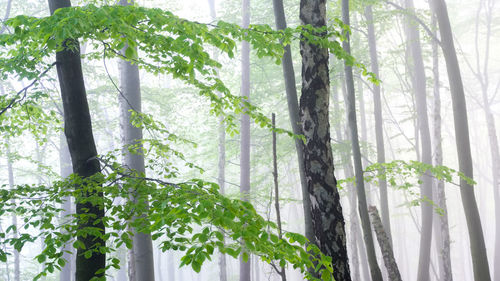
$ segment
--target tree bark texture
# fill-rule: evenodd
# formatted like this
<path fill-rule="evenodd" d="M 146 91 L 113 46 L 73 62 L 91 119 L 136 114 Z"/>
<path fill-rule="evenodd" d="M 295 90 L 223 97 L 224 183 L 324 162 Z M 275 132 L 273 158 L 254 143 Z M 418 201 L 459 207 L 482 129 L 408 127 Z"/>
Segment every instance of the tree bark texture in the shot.
<path fill-rule="evenodd" d="M 376 206 L 370 206 L 369 211 L 374 231 L 375 231 L 377 238 L 388 273 L 388 277 L 390 281 L 401 281 L 402 279 L 393 253 L 392 244 L 386 232 L 377 210 Z"/>
<path fill-rule="evenodd" d="M 9 187 L 12 191 L 15 187 L 14 186 L 14 177 L 12 160 L 10 150 L 10 145 L 8 139 L 6 139 L 6 145 L 7 163 L 8 177 Z M 20 281 L 20 252 L 14 249 L 14 281 Z M 17 215 L 13 212 L 11 219 L 11 221 L 12 225 L 16 227 L 16 231 L 13 234 L 13 238 L 16 239 L 18 238 L 17 225 L 18 227 L 17 220 Z M 14 206 L 15 205 L 15 201 L 13 198 L 11 202 Z"/>
<path fill-rule="evenodd" d="M 242 200 L 249 201 L 250 183 L 250 117 L 246 114 L 242 114 L 241 117 L 240 140 L 240 191 Z M 241 86 L 240 93 L 244 100 L 249 101 L 250 97 L 250 53 L 249 42 L 245 41 L 242 41 L 241 54 Z M 250 281 L 251 269 L 251 258 L 246 263 L 241 256 L 240 259 L 240 281 Z M 250 0 L 242 0 L 242 22 L 241 26 L 244 28 L 248 28 L 250 21 Z"/>
<path fill-rule="evenodd" d="M 453 281 L 452 273 L 450 249 L 450 237 L 448 221 L 448 211 L 446 201 L 444 181 L 436 179 L 434 182 L 434 203 L 444 212 L 441 214 L 434 213 L 434 224 L 435 228 L 434 231 L 436 239 L 436 248 L 438 253 L 439 275 L 440 280 L 445 281 Z M 434 137 L 433 143 L 434 145 L 434 165 L 443 165 L 442 136 L 441 106 L 440 91 L 438 43 L 434 40 L 432 42 L 433 64 L 433 73 L 434 79 L 433 83 L 434 99 L 433 111 Z M 437 30 L 437 24 L 435 15 L 432 15 L 432 22 L 433 30 Z"/>
<path fill-rule="evenodd" d="M 311 215 L 315 238 L 315 242 L 323 253 L 332 257 L 334 276 L 337 281 L 351 280 L 347 255 L 345 226 L 339 194 L 337 189 L 330 141 L 329 110 L 329 86 L 328 50 L 301 40 L 300 45 L 302 60 L 302 92 L 300 100 L 300 114 L 303 132 L 306 140 L 304 147 L 304 165 L 308 191 L 311 202 Z M 310 24 L 314 27 L 321 27 L 326 25 L 326 11 L 325 0 L 300 0 L 300 19 L 302 24 Z"/>
<path fill-rule="evenodd" d="M 376 138 L 377 160 L 378 163 L 385 163 L 385 152 L 383 130 L 383 124 L 380 86 L 376 84 L 373 84 L 374 117 L 375 121 L 375 132 Z M 379 67 L 377 50 L 375 30 L 373 16 L 372 5 L 365 6 L 365 15 L 367 23 L 368 39 L 370 54 L 371 71 L 380 79 Z M 380 207 L 382 215 L 382 221 L 390 242 L 392 243 L 392 238 L 390 222 L 387 185 L 385 177 L 380 177 L 379 180 L 380 202 Z M 385 174 L 385 171 L 382 169 L 378 171 L 379 175 Z"/>
<path fill-rule="evenodd" d="M 72 50 L 66 49 L 56 53 L 57 70 L 61 92 L 64 112 L 65 133 L 72 161 L 73 172 L 84 179 L 100 172 L 100 164 L 96 158 L 97 154 L 92 131 L 92 127 L 82 70 L 78 42 L 70 42 L 76 48 Z M 93 252 L 90 258 L 85 258 L 83 253 L 89 249 L 94 249 L 105 245 L 105 241 L 93 235 L 87 235 L 86 237 L 78 236 L 77 240 L 81 241 L 87 249 L 77 249 L 75 281 L 87 281 L 94 277 L 104 276 L 104 272 L 96 275 L 96 271 L 105 269 L 105 254 L 98 252 Z M 83 203 L 76 201 L 76 215 L 91 214 L 95 216 L 85 221 L 78 221 L 80 228 L 95 227 L 104 235 L 104 225 L 101 220 L 104 216 L 104 210 L 102 206 L 97 206 L 87 202 Z M 67 0 L 48 0 L 51 14 L 59 8 L 71 6 L 71 2 Z M 102 196 L 102 194 L 96 194 L 92 192 L 85 192 L 80 196 Z"/>
<path fill-rule="evenodd" d="M 139 72 L 138 66 L 129 62 L 121 59 L 119 63 L 120 69 L 120 89 L 119 97 L 120 111 L 120 123 L 122 134 L 124 165 L 130 172 L 141 176 L 145 174 L 145 170 L 144 155 L 142 151 L 142 140 L 143 136 L 141 128 L 132 125 L 131 119 L 132 111 L 138 113 L 142 113 L 141 102 L 141 96 Z M 133 265 L 135 269 L 135 276 L 137 281 L 155 281 L 154 270 L 154 258 L 151 234 L 134 230 L 133 245 Z M 135 190 L 131 190 L 132 194 L 130 199 L 135 203 L 145 200 L 147 206 L 148 198 L 138 198 L 135 194 Z M 134 4 L 126 0 L 122 0 L 118 3 L 123 6 Z M 138 184 L 138 188 L 142 188 Z M 133 147 L 132 151 L 129 150 Z"/>
<path fill-rule="evenodd" d="M 442 49 L 448 74 L 452 102 L 456 141 L 459 164 L 459 171 L 469 178 L 473 178 L 473 171 L 468 124 L 467 109 L 462 79 L 459 65 L 453 40 L 453 37 L 446 4 L 444 0 L 433 0 L 431 7 L 436 15 L 440 32 Z M 482 227 L 473 187 L 466 180 L 461 178 L 460 181 L 460 190 L 468 229 L 474 275 L 475 281 L 487 281 L 491 280 Z"/>
<path fill-rule="evenodd" d="M 367 207 L 362 164 L 357 127 L 356 112 L 355 93 L 353 75 L 351 66 L 344 62 L 344 69 L 346 84 L 347 95 L 346 100 L 346 109 L 348 125 L 350 133 L 354 164 L 354 169 L 356 181 L 356 186 L 358 201 L 358 206 L 361 222 L 371 275 L 373 281 L 382 281 L 382 275 L 376 259 L 376 255 L 375 250 Z M 342 21 L 348 25 L 350 24 L 349 13 L 349 4 L 348 0 L 342 0 Z M 349 33 L 345 32 L 346 39 L 343 43 L 344 51 L 350 54 L 350 38 Z"/>
<path fill-rule="evenodd" d="M 432 165 L 432 154 L 430 132 L 427 111 L 426 82 L 426 78 L 420 42 L 420 37 L 417 23 L 408 16 L 407 21 L 407 36 L 409 43 L 411 57 L 410 61 L 413 74 L 412 79 L 413 90 L 415 97 L 416 104 L 418 129 L 421 137 L 421 162 Z M 421 177 L 421 215 L 422 222 L 420 239 L 419 256 L 417 279 L 419 281 L 425 281 L 429 280 L 430 255 L 432 236 L 433 205 L 427 200 L 432 200 L 433 196 L 432 187 L 433 182 L 431 176 L 428 171 Z M 410 13 L 414 13 L 414 7 L 413 0 L 405 0 L 405 6 Z"/>
<path fill-rule="evenodd" d="M 290 45 L 284 46 L 284 52 L 282 60 L 282 65 L 287 101 L 289 116 L 293 133 L 298 135 L 302 135 L 302 130 L 299 111 L 295 75 L 291 53 Z M 307 185 L 304 167 L 304 156 L 302 139 L 295 139 L 295 145 L 297 154 L 301 187 L 303 200 L 304 217 L 305 225 L 305 235 L 311 243 L 314 243 L 314 235 L 311 218 L 310 208 L 311 203 L 307 189 Z M 275 20 L 277 29 L 282 30 L 287 27 L 283 3 L 283 0 L 273 0 L 273 7 Z"/>

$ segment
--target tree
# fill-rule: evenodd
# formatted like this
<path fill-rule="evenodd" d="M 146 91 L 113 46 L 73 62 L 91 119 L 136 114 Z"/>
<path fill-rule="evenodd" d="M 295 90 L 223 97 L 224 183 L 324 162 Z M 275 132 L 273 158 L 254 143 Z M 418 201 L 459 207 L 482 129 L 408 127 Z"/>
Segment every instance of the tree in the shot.
<path fill-rule="evenodd" d="M 304 149 L 304 165 L 308 191 L 311 201 L 311 206 L 310 210 L 316 243 L 323 253 L 332 258 L 334 276 L 335 280 L 351 280 L 347 254 L 345 226 L 334 170 L 332 151 L 330 143 L 329 106 L 330 85 L 328 63 L 329 56 L 327 48 L 312 44 L 301 39 L 300 47 L 302 60 L 302 93 L 300 99 L 300 119 L 305 140 Z M 300 19 L 302 24 L 317 28 L 326 27 L 326 11 L 325 0 L 300 0 Z"/>
<path fill-rule="evenodd" d="M 459 166 L 459 171 L 469 178 L 473 179 L 473 171 L 468 124 L 467 109 L 462 79 L 459 65 L 453 40 L 453 36 L 447 10 L 446 4 L 444 0 L 435 0 L 431 2 L 431 7 L 437 18 L 441 39 L 441 46 L 445 61 L 448 75 L 452 102 L 456 141 Z M 488 262 L 480 218 L 477 205 L 474 194 L 473 186 L 466 179 L 460 178 L 460 191 L 468 228 L 469 237 L 474 274 L 475 280 L 486 281 L 491 280 Z"/>
<path fill-rule="evenodd" d="M 360 150 L 356 116 L 356 108 L 354 82 L 353 78 L 352 67 L 346 60 L 344 63 L 344 69 L 346 84 L 346 110 L 348 125 L 350 132 L 350 136 L 353 154 L 354 170 L 356 181 L 356 188 L 358 200 L 358 208 L 362 226 L 371 276 L 373 281 L 382 281 L 382 275 L 376 259 L 376 255 L 371 228 L 364 184 L 363 169 L 361 158 L 361 150 Z M 349 0 L 342 0 L 342 20 L 346 26 L 350 24 L 349 7 Z M 346 53 L 350 55 L 350 36 L 348 31 L 344 31 L 346 39 L 343 43 L 343 47 Z"/>
<path fill-rule="evenodd" d="M 139 70 L 137 64 L 122 59 L 119 63 L 120 73 L 120 90 L 119 94 L 120 114 L 120 126 L 122 130 L 122 135 L 124 166 L 133 174 L 141 176 L 145 176 L 145 172 L 144 153 L 142 145 L 143 134 L 142 133 L 142 128 L 134 125 L 132 120 L 132 111 L 137 114 L 142 112 Z M 132 281 L 154 281 L 154 263 L 152 239 L 150 233 L 139 231 L 143 226 L 135 227 L 133 241 L 132 254 L 130 259 L 132 272 L 134 272 Z M 149 205 L 148 198 L 142 198 L 135 196 L 135 189 L 142 188 L 140 181 L 131 191 L 131 198 L 134 202 Z M 123 6 L 129 5 L 133 5 L 134 1 L 122 0 L 118 3 Z M 125 56 L 126 49 L 130 46 L 126 45 L 121 52 Z"/>
<path fill-rule="evenodd" d="M 77 248 L 75 281 L 88 281 L 94 277 L 104 276 L 106 254 L 97 249 L 106 245 L 102 236 L 105 230 L 103 221 L 104 213 L 104 208 L 87 199 L 92 198 L 99 198 L 103 195 L 92 190 L 91 177 L 100 172 L 100 164 L 97 158 L 97 153 L 92 131 L 92 127 L 81 64 L 78 41 L 69 39 L 64 42 L 65 48 L 56 52 L 56 63 L 64 114 L 64 130 L 72 162 L 73 172 L 82 178 L 91 180 L 78 185 L 82 196 L 77 198 L 76 205 L 76 214 L 79 218 L 79 227 L 83 230 L 88 227 L 95 227 L 98 233 L 84 233 L 87 235 L 78 235 L 77 240 L 84 246 Z M 71 2 L 67 0 L 49 0 L 49 7 L 52 15 L 57 9 L 71 6 Z M 91 259 L 83 255 L 89 250 L 93 250 Z"/>
<path fill-rule="evenodd" d="M 416 101 L 418 129 L 421 139 L 421 162 L 432 165 L 432 156 L 430 132 L 427 111 L 426 84 L 426 79 L 421 47 L 420 42 L 420 35 L 416 23 L 409 17 L 406 24 L 407 32 L 407 36 L 409 43 L 409 49 L 411 56 L 411 73 L 413 89 Z M 429 201 L 432 201 L 433 196 L 432 187 L 433 182 L 429 173 L 425 173 L 422 178 L 421 191 L 421 217 L 422 221 L 419 254 L 419 260 L 417 280 L 422 281 L 429 280 L 430 253 L 432 237 L 432 228 L 433 208 Z M 404 0 L 407 10 L 414 15 L 414 7 L 413 0 Z"/>
<path fill-rule="evenodd" d="M 250 117 L 246 114 L 242 114 L 241 117 L 240 142 L 240 187 L 241 199 L 245 201 L 249 201 L 250 183 Z M 241 85 L 240 92 L 242 99 L 248 102 L 250 99 L 250 46 L 248 41 L 242 41 L 241 50 Z M 242 257 L 240 259 L 240 281 L 250 281 L 251 265 L 251 259 L 244 261 Z M 250 0 L 242 0 L 242 22 L 241 26 L 244 28 L 248 28 L 250 23 Z"/>

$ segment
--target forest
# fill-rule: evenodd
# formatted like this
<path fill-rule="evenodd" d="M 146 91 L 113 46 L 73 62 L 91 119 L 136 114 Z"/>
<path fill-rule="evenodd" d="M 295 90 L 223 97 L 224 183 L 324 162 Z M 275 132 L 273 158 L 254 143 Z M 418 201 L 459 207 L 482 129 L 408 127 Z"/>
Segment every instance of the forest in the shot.
<path fill-rule="evenodd" d="M 500 281 L 500 150 L 497 134 L 500 111 L 500 53 L 494 49 L 500 44 L 500 11 L 496 0 L 191 0 L 177 1 L 135 0 L 26 0 L 0 0 L 0 169 L 0 266 L 0 281 L 100 281 L 291 281 L 305 280 L 342 281 L 473 281 Z"/>

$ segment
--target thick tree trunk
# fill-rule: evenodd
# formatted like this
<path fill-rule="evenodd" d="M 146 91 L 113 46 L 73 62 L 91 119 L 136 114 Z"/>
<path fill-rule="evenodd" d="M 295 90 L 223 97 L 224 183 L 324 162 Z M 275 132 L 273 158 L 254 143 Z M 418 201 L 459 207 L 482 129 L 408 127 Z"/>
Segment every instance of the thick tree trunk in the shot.
<path fill-rule="evenodd" d="M 142 113 L 141 104 L 141 97 L 139 71 L 138 66 L 124 60 L 120 60 L 119 64 L 120 70 L 120 83 L 121 93 L 119 93 L 120 115 L 120 120 L 121 124 L 124 161 L 124 165 L 130 172 L 141 176 L 145 174 L 145 169 L 144 156 L 142 150 L 142 129 L 132 125 L 131 118 L 132 110 L 138 113 Z M 137 281 L 154 281 L 154 260 L 151 233 L 137 232 L 134 229 L 133 246 L 133 263 L 135 275 Z M 147 205 L 147 198 L 137 198 L 135 195 L 135 190 L 131 190 L 132 194 L 130 199 L 134 202 L 145 200 Z M 123 6 L 134 4 L 126 0 L 122 0 L 118 3 Z M 129 147 L 136 147 L 135 151 L 130 152 Z"/>
<path fill-rule="evenodd" d="M 308 191 L 311 202 L 311 215 L 315 238 L 315 242 L 323 253 L 332 257 L 334 278 L 339 281 L 351 281 L 347 253 L 345 227 L 340 199 L 336 184 L 330 139 L 329 112 L 329 90 L 328 49 L 302 41 L 300 45 L 302 60 L 302 94 L 300 100 L 300 114 L 303 132 L 306 140 L 304 147 L 304 165 Z M 322 27 L 326 25 L 326 11 L 325 0 L 300 0 L 300 18 L 302 24 L 310 24 L 314 27 Z"/>
<path fill-rule="evenodd" d="M 71 159 L 66 140 L 65 136 L 61 132 L 60 137 L 59 155 L 60 167 L 60 174 L 62 179 L 65 179 L 70 176 L 72 172 L 71 165 Z M 73 266 L 74 258 L 72 254 L 64 252 L 63 257 L 67 262 L 61 269 L 59 280 L 62 281 L 72 281 Z M 71 197 L 66 197 L 62 206 L 61 218 L 66 219 L 72 212 Z M 63 250 L 66 251 L 71 251 L 71 245 L 66 245 Z"/>
<path fill-rule="evenodd" d="M 452 32 L 447 10 L 446 3 L 442 0 L 433 0 L 431 7 L 436 15 L 441 37 L 441 43 L 447 69 L 452 100 L 456 140 L 459 165 L 459 171 L 469 178 L 473 178 L 473 170 L 468 126 L 467 109 L 460 69 L 454 45 Z M 474 275 L 475 281 L 487 281 L 491 280 L 481 222 L 475 197 L 473 187 L 464 179 L 460 179 L 460 190 L 468 228 Z"/>
<path fill-rule="evenodd" d="M 388 274 L 389 281 L 400 281 L 402 280 L 395 258 L 393 253 L 392 244 L 386 232 L 379 215 L 376 206 L 370 206 L 369 211 L 372 222 L 382 254 Z"/>
<path fill-rule="evenodd" d="M 441 215 L 434 212 L 434 224 L 435 228 L 434 231 L 436 239 L 436 248 L 438 253 L 439 277 L 441 281 L 453 281 L 452 273 L 450 251 L 450 238 L 448 222 L 448 213 L 444 185 L 444 181 L 436 179 L 434 182 L 434 201 L 443 212 Z M 442 165 L 443 161 L 441 123 L 441 105 L 440 92 L 438 46 L 437 42 L 433 39 L 432 43 L 433 63 L 433 70 L 434 82 L 433 86 L 434 94 L 434 109 L 433 113 L 434 135 L 434 165 Z M 433 30 L 437 30 L 435 15 L 432 15 L 432 22 Z"/>
<path fill-rule="evenodd" d="M 66 49 L 56 53 L 57 69 L 64 111 L 65 133 L 72 161 L 73 172 L 84 179 L 100 172 L 100 164 L 96 158 L 97 154 L 92 131 L 92 126 L 86 94 L 81 65 L 78 42 L 71 42 L 77 48 L 70 50 Z M 105 254 L 98 251 L 93 253 L 89 259 L 84 257 L 83 252 L 105 245 L 105 240 L 90 234 L 85 237 L 80 236 L 76 239 L 85 245 L 85 249 L 78 248 L 76 260 L 76 281 L 87 281 L 95 277 L 104 277 L 105 259 Z M 90 214 L 95 215 L 85 222 L 79 221 L 79 228 L 93 227 L 104 233 L 104 225 L 101 220 L 104 216 L 104 208 L 88 202 L 83 203 L 77 199 L 76 204 L 76 215 Z M 71 6 L 70 0 L 48 0 L 51 14 L 57 9 Z M 81 193 L 82 197 L 103 195 L 92 192 Z M 98 270 L 104 271 L 96 274 Z"/>
<path fill-rule="evenodd" d="M 298 135 L 302 135 L 302 130 L 300 122 L 299 109 L 297 94 L 295 75 L 291 53 L 290 45 L 285 46 L 282 60 L 282 64 L 285 86 L 289 116 L 293 133 Z M 305 234 L 309 241 L 314 242 L 314 236 L 310 212 L 311 204 L 307 188 L 304 167 L 304 156 L 302 139 L 295 139 L 295 145 L 297 154 L 299 169 L 299 173 L 302 193 L 305 225 Z M 286 19 L 284 11 L 283 0 L 273 0 L 273 7 L 276 26 L 278 30 L 282 30 L 286 28 Z"/>
<path fill-rule="evenodd" d="M 373 281 L 382 281 L 382 277 L 380 269 L 377 263 L 369 216 L 367 207 L 362 164 L 357 127 L 354 83 L 352 71 L 352 67 L 345 62 L 344 63 L 344 70 L 345 74 L 347 95 L 346 100 L 346 109 L 348 124 L 350 131 L 351 142 L 353 154 L 355 176 L 356 180 L 356 187 L 358 199 L 358 207 L 364 236 L 371 276 Z M 345 24 L 350 25 L 349 14 L 349 4 L 348 0 L 342 0 L 342 19 Z M 350 55 L 350 35 L 346 32 L 345 34 L 347 39 L 343 43 L 343 49 Z"/>
<path fill-rule="evenodd" d="M 427 111 L 426 82 L 425 72 L 422 55 L 418 25 L 408 17 L 407 22 L 407 36 L 409 43 L 411 58 L 411 66 L 413 74 L 412 84 L 416 102 L 417 115 L 417 119 L 421 140 L 421 162 L 432 165 L 432 155 L 430 133 Z M 429 281 L 430 254 L 432 235 L 432 228 L 433 208 L 428 200 L 432 200 L 433 195 L 432 188 L 432 177 L 427 171 L 421 178 L 421 216 L 422 222 L 420 239 L 419 260 L 417 278 L 418 281 Z M 413 0 L 405 0 L 406 7 L 410 13 L 414 13 L 414 7 Z"/>
<path fill-rule="evenodd" d="M 241 117 L 240 142 L 240 191 L 242 200 L 249 201 L 250 183 L 250 120 L 248 114 L 242 114 Z M 241 51 L 242 58 L 241 59 L 241 95 L 245 100 L 249 101 L 250 97 L 250 53 L 249 42 L 243 40 Z M 250 281 L 251 269 L 251 258 L 246 263 L 241 256 L 240 259 L 240 281 Z M 250 0 L 242 0 L 242 22 L 241 26 L 244 28 L 248 28 L 250 21 Z"/>
<path fill-rule="evenodd" d="M 372 84 L 373 89 L 374 111 L 376 140 L 377 156 L 377 163 L 385 163 L 385 152 L 383 130 L 382 123 L 383 125 L 382 113 L 381 96 L 380 85 Z M 365 7 L 365 15 L 367 22 L 368 40 L 370 52 L 371 71 L 380 79 L 376 40 L 373 16 L 372 7 L 373 6 L 369 5 Z M 382 216 L 382 221 L 390 242 L 392 245 L 392 240 L 388 202 L 387 183 L 384 177 L 379 178 L 380 198 L 380 204 Z M 378 170 L 379 174 L 385 174 L 385 170 Z"/>

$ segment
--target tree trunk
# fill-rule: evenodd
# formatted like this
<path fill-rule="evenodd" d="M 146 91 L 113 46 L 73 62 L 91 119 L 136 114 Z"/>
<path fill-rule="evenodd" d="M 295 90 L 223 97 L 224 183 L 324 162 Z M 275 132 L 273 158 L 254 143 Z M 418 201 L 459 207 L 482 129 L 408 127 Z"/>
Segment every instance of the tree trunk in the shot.
<path fill-rule="evenodd" d="M 295 75 L 291 53 L 290 45 L 284 46 L 284 52 L 282 60 L 282 64 L 285 86 L 289 116 L 293 133 L 298 135 L 302 135 L 302 130 L 300 120 L 299 108 L 297 94 Z M 299 173 L 302 193 L 305 225 L 305 233 L 306 237 L 310 242 L 314 243 L 314 235 L 313 231 L 310 210 L 311 206 L 310 198 L 307 189 L 304 166 L 304 156 L 302 139 L 295 139 L 295 145 L 297 154 L 299 169 Z M 273 7 L 276 26 L 278 30 L 282 30 L 286 28 L 286 19 L 284 11 L 283 0 L 273 0 Z"/>
<path fill-rule="evenodd" d="M 383 130 L 382 124 L 383 124 L 382 114 L 381 97 L 380 86 L 376 84 L 373 84 L 374 115 L 375 121 L 376 149 L 377 147 L 377 163 L 385 163 L 385 152 Z M 378 59 L 376 40 L 373 16 L 372 7 L 373 6 L 369 5 L 365 7 L 365 16 L 367 21 L 368 39 L 370 53 L 371 71 L 380 79 Z M 382 216 L 382 221 L 390 243 L 392 244 L 392 240 L 388 202 L 387 183 L 384 176 L 379 178 L 380 198 L 380 204 Z M 382 169 L 378 171 L 379 175 L 385 174 L 385 171 Z"/>
<path fill-rule="evenodd" d="M 6 139 L 6 147 L 7 161 L 8 177 L 9 187 L 12 191 L 15 187 L 14 186 L 14 177 L 12 161 L 8 139 Z M 20 252 L 14 249 L 14 281 L 20 281 Z M 11 222 L 14 227 L 15 225 L 15 231 L 13 234 L 13 238 L 16 239 L 18 238 L 17 223 L 17 215 L 14 213 L 12 213 Z M 14 199 L 13 198 L 11 202 L 14 206 L 16 204 Z"/>
<path fill-rule="evenodd" d="M 60 174 L 62 179 L 65 179 L 70 176 L 72 172 L 71 167 L 71 160 L 66 139 L 62 132 L 60 135 L 59 157 L 60 163 Z M 73 264 L 74 258 L 72 254 L 64 252 L 63 257 L 67 262 L 61 269 L 59 281 L 71 281 L 72 279 Z M 72 211 L 71 197 L 65 197 L 64 202 L 62 206 L 61 218 L 64 219 L 71 215 Z M 63 250 L 66 251 L 71 251 L 71 245 L 66 245 Z"/>
<path fill-rule="evenodd" d="M 434 0 L 431 7 L 436 15 L 441 37 L 441 44 L 447 69 L 452 100 L 456 140 L 459 165 L 459 171 L 469 178 L 473 178 L 473 170 L 468 126 L 467 109 L 460 69 L 453 40 L 452 32 L 447 10 L 446 3 L 442 0 Z M 491 280 L 481 223 L 473 187 L 466 180 L 461 178 L 460 181 L 460 190 L 467 223 L 473 265 L 474 277 L 475 281 L 487 281 Z"/>
<path fill-rule="evenodd" d="M 382 275 L 379 267 L 377 263 L 369 217 L 367 207 L 362 164 L 357 127 L 356 114 L 356 109 L 354 83 L 352 71 L 352 66 L 348 65 L 347 62 L 344 62 L 344 69 L 347 93 L 346 102 L 346 109 L 348 124 L 350 131 L 351 142 L 353 153 L 354 167 L 356 182 L 358 202 L 358 207 L 364 236 L 371 276 L 373 281 L 382 281 Z M 342 0 L 342 19 L 345 25 L 350 25 L 349 14 L 349 4 L 348 0 Z M 350 54 L 350 36 L 346 31 L 345 33 L 347 40 L 343 41 L 343 47 L 346 53 Z"/>
<path fill-rule="evenodd" d="M 84 179 L 100 172 L 100 164 L 96 158 L 97 154 L 92 131 L 92 127 L 82 71 L 78 42 L 72 42 L 74 49 L 65 49 L 56 53 L 57 69 L 64 111 L 65 133 L 72 161 L 73 172 Z M 103 277 L 106 259 L 105 254 L 98 251 L 92 253 L 91 258 L 85 258 L 83 254 L 87 250 L 105 246 L 105 241 L 101 238 L 90 234 L 85 237 L 80 236 L 76 239 L 84 244 L 86 249 L 78 248 L 76 262 L 76 281 L 87 281 L 95 277 Z M 79 221 L 79 229 L 90 227 L 97 228 L 103 235 L 105 230 L 102 220 L 104 216 L 104 206 L 97 206 L 88 202 L 82 203 L 81 198 L 77 198 L 76 205 L 76 212 L 78 216 L 90 214 L 94 216 L 90 218 L 85 222 Z M 70 0 L 48 0 L 51 14 L 57 9 L 71 6 Z M 81 194 L 83 198 L 90 196 L 102 196 L 91 191 Z M 95 274 L 100 269 L 101 273 Z"/>
<path fill-rule="evenodd" d="M 393 253 L 392 244 L 386 232 L 379 215 L 376 207 L 372 205 L 369 209 L 371 219 L 377 238 L 388 273 L 388 277 L 390 281 L 400 281 L 402 280 L 395 258 Z"/>
<path fill-rule="evenodd" d="M 300 100 L 300 114 L 303 132 L 306 140 L 304 147 L 304 165 L 308 191 L 311 202 L 310 209 L 316 244 L 325 255 L 332 257 L 334 278 L 339 281 L 351 281 L 347 253 L 345 227 L 339 195 L 336 184 L 330 139 L 329 112 L 328 108 L 329 102 L 329 86 L 328 49 L 301 40 L 300 45 L 302 60 L 302 94 Z M 301 24 L 310 24 L 314 27 L 322 27 L 326 25 L 326 11 L 325 0 L 300 0 L 300 14 Z"/>
<path fill-rule="evenodd" d="M 421 162 L 432 165 L 432 157 L 430 133 L 427 111 L 426 84 L 426 79 L 420 43 L 420 37 L 417 23 L 415 23 L 408 15 L 407 22 L 407 35 L 410 50 L 413 75 L 412 84 L 416 102 L 417 116 L 417 121 L 421 139 Z M 418 281 L 429 281 L 430 254 L 432 235 L 433 205 L 427 200 L 432 200 L 433 195 L 432 188 L 432 178 L 427 170 L 421 178 L 422 183 L 420 187 L 421 189 L 421 216 L 422 222 L 420 239 L 419 258 L 417 278 Z M 410 13 L 414 13 L 414 7 L 413 0 L 405 0 L 405 4 L 407 9 Z"/>
<path fill-rule="evenodd" d="M 446 198 L 444 186 L 444 181 L 436 179 L 435 184 L 434 200 L 437 205 L 443 212 L 441 215 L 434 212 L 436 247 L 438 253 L 439 277 L 441 281 L 453 281 L 452 273 L 450 251 L 450 238 L 448 222 L 448 212 L 446 202 Z M 443 161 L 441 123 L 441 111 L 440 88 L 438 52 L 438 44 L 434 39 L 432 42 L 433 64 L 433 70 L 434 82 L 433 86 L 434 94 L 434 110 L 433 114 L 434 118 L 434 165 L 442 165 Z M 437 30 L 435 15 L 432 15 L 432 24 L 433 30 Z"/>
<path fill-rule="evenodd" d="M 248 114 L 242 114 L 241 117 L 240 142 L 240 187 L 241 199 L 245 201 L 249 201 L 250 183 L 250 120 Z M 241 95 L 245 101 L 249 101 L 250 97 L 250 53 L 249 42 L 245 41 L 242 41 L 241 56 L 242 54 L 241 63 Z M 251 258 L 246 263 L 241 256 L 240 259 L 240 281 L 250 281 L 251 277 Z M 242 0 L 242 22 L 241 26 L 244 28 L 248 28 L 250 21 L 250 0 Z"/>
<path fill-rule="evenodd" d="M 119 95 L 120 113 L 120 119 L 122 131 L 122 137 L 124 161 L 124 165 L 130 172 L 141 176 L 145 175 L 145 168 L 144 157 L 142 149 L 142 129 L 132 125 L 131 118 L 132 111 L 142 113 L 141 104 L 141 98 L 139 70 L 137 65 L 121 59 L 119 63 L 120 73 L 120 85 L 121 91 Z M 154 261 L 151 233 L 138 232 L 134 229 L 133 246 L 133 263 L 135 275 L 137 281 L 154 281 Z M 132 190 L 131 200 L 136 203 L 145 199 L 147 205 L 147 198 L 138 198 L 135 195 L 135 190 Z M 120 0 L 119 4 L 123 6 L 132 5 L 134 1 L 124 0 Z M 136 151 L 130 152 L 129 147 L 134 147 Z M 121 51 L 124 53 L 127 46 Z"/>

